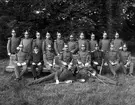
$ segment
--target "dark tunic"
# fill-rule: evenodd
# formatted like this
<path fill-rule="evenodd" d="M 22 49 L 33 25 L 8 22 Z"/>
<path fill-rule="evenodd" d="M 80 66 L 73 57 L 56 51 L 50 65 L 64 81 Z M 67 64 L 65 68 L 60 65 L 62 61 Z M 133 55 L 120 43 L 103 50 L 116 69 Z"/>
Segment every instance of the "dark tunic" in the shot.
<path fill-rule="evenodd" d="M 60 54 L 63 50 L 64 45 L 64 41 L 62 39 L 58 39 L 54 41 L 54 49 L 56 54 Z"/>
<path fill-rule="evenodd" d="M 19 46 L 20 42 L 20 38 L 14 37 L 12 37 L 8 39 L 7 48 L 7 52 L 13 54 L 15 54 L 17 51 L 16 47 L 17 48 Z"/>

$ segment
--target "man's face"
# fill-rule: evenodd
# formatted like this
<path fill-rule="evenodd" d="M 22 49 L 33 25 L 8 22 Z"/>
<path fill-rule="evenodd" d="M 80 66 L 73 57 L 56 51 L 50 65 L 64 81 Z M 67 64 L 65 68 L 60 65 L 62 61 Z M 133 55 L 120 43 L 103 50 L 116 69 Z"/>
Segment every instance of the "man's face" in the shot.
<path fill-rule="evenodd" d="M 25 38 L 28 38 L 29 36 L 29 34 L 28 33 L 24 33 Z"/>
<path fill-rule="evenodd" d="M 80 39 L 84 39 L 84 33 L 80 33 Z"/>
<path fill-rule="evenodd" d="M 19 47 L 19 50 L 22 51 L 23 49 L 23 47 Z"/>
<path fill-rule="evenodd" d="M 68 51 L 68 45 L 65 45 L 64 48 L 65 51 Z"/>
<path fill-rule="evenodd" d="M 51 37 L 49 33 L 47 33 L 46 36 L 47 39 L 51 39 L 49 38 Z"/>
<path fill-rule="evenodd" d="M 12 36 L 16 36 L 16 32 L 14 31 L 12 31 L 11 34 Z"/>
<path fill-rule="evenodd" d="M 70 41 L 73 41 L 74 39 L 74 37 L 72 36 L 70 36 Z"/>
<path fill-rule="evenodd" d="M 81 46 L 81 50 L 84 51 L 85 51 L 86 47 L 85 49 L 85 46 Z"/>
<path fill-rule="evenodd" d="M 115 37 L 117 40 L 119 38 L 119 34 L 116 34 Z"/>
<path fill-rule="evenodd" d="M 36 38 L 39 39 L 40 39 L 40 33 L 36 33 Z"/>
<path fill-rule="evenodd" d="M 106 39 L 107 38 L 107 34 L 103 34 L 103 38 Z"/>
<path fill-rule="evenodd" d="M 112 52 L 114 50 L 114 46 L 111 46 L 110 49 Z"/>
<path fill-rule="evenodd" d="M 125 45 L 123 48 L 123 51 L 127 51 L 127 47 Z"/>
<path fill-rule="evenodd" d="M 96 45 L 95 50 L 99 50 L 99 46 L 97 46 Z"/>
<path fill-rule="evenodd" d="M 48 51 L 51 51 L 52 50 L 51 46 L 49 46 L 47 47 Z"/>
<path fill-rule="evenodd" d="M 35 47 L 34 50 L 35 54 L 36 53 L 39 51 L 38 48 Z"/>
<path fill-rule="evenodd" d="M 57 33 L 57 38 L 60 39 L 61 39 L 61 33 Z"/>
<path fill-rule="evenodd" d="M 95 36 L 93 35 L 91 35 L 91 39 L 94 40 L 95 38 Z"/>

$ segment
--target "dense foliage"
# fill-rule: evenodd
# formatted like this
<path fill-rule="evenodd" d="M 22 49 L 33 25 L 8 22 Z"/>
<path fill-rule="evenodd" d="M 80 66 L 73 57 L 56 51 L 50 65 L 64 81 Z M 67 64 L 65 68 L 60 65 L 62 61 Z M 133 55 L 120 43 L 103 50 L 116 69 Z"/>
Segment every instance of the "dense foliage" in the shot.
<path fill-rule="evenodd" d="M 41 32 L 43 37 L 44 37 L 46 32 L 49 31 L 52 35 L 54 39 L 56 36 L 56 31 L 60 31 L 64 37 L 69 35 L 72 31 L 73 32 L 78 36 L 78 32 L 80 31 L 84 31 L 87 38 L 89 38 L 92 32 L 96 34 L 97 38 L 97 39 L 101 38 L 103 31 L 107 31 L 109 35 L 110 38 L 113 38 L 115 32 L 118 31 L 123 38 L 127 40 L 132 39 L 135 33 L 135 11 L 135 3 L 131 0 L 0 0 L 0 41 L 4 41 L 6 42 L 8 37 L 11 36 L 10 33 L 11 29 L 14 28 L 17 30 L 17 35 L 21 37 L 23 36 L 23 34 L 24 30 L 28 29 L 30 31 L 31 37 L 34 37 L 35 33 L 37 30 Z"/>

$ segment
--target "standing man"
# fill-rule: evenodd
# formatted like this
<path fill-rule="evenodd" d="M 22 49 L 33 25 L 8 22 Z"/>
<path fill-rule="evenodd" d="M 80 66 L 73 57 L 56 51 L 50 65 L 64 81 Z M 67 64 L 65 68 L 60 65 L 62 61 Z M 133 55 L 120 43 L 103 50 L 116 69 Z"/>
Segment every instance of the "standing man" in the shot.
<path fill-rule="evenodd" d="M 53 42 L 51 38 L 51 36 L 49 32 L 46 33 L 46 38 L 43 42 L 42 46 L 42 50 L 43 54 L 46 53 L 47 49 L 47 46 L 50 45 L 51 45 L 52 48 L 53 46 Z M 53 48 L 52 49 L 53 51 Z"/>
<path fill-rule="evenodd" d="M 15 55 L 17 52 L 17 47 L 18 47 L 20 42 L 20 38 L 18 38 L 16 37 L 16 33 L 14 29 L 13 29 L 11 33 L 12 37 L 8 38 L 7 48 L 7 52 L 10 57 L 10 62 L 9 64 L 10 66 L 15 64 L 13 62 L 15 59 Z"/>
<path fill-rule="evenodd" d="M 127 45 L 125 44 L 124 43 L 122 51 L 120 53 L 120 59 L 122 67 L 122 69 L 123 69 L 125 74 L 127 74 L 127 69 L 129 69 L 129 71 L 128 75 L 132 76 L 134 67 L 134 64 L 131 59 L 131 54 L 128 50 L 127 52 Z"/>
<path fill-rule="evenodd" d="M 86 80 L 87 78 L 88 80 L 88 71 L 89 71 L 93 70 L 91 66 L 91 57 L 90 53 L 86 50 L 86 45 L 82 44 L 81 47 L 81 49 L 78 53 L 78 57 L 77 61 L 78 65 L 78 70 L 76 76 L 77 80 L 78 78 L 80 82 L 85 82 Z"/>
<path fill-rule="evenodd" d="M 83 32 L 81 32 L 80 35 L 80 39 L 78 41 L 78 47 L 80 52 L 81 50 L 81 48 L 82 44 L 86 46 L 86 50 L 89 51 L 89 44 L 87 40 L 86 40 Z"/>
<path fill-rule="evenodd" d="M 96 43 L 95 49 L 92 53 L 91 51 L 92 63 L 92 67 L 98 72 L 96 73 L 101 73 L 101 69 L 103 68 L 104 62 L 104 52 L 100 50 L 99 49 L 98 43 L 97 45 Z"/>
<path fill-rule="evenodd" d="M 78 46 L 75 40 L 74 41 L 74 37 L 71 33 L 70 37 L 70 41 L 68 43 L 70 53 L 71 52 L 73 53 L 71 54 L 76 54 L 78 49 Z"/>
<path fill-rule="evenodd" d="M 54 47 L 55 53 L 59 56 L 63 49 L 64 45 L 64 40 L 62 38 L 61 33 L 57 32 L 57 38 L 54 42 Z"/>
<path fill-rule="evenodd" d="M 95 39 L 95 34 L 92 33 L 91 35 L 91 39 L 89 43 L 90 45 L 90 50 L 91 52 L 95 50 L 95 45 L 98 44 L 96 40 Z"/>
<path fill-rule="evenodd" d="M 111 40 L 107 39 L 107 33 L 105 31 L 103 34 L 103 39 L 100 40 L 99 45 L 100 49 L 104 52 L 109 51 L 110 43 L 110 41 Z"/>
<path fill-rule="evenodd" d="M 31 68 L 34 80 L 39 78 L 42 70 L 43 68 L 42 63 L 43 65 L 43 61 L 41 49 L 37 46 L 34 46 L 33 51 L 30 57 L 30 60 Z M 38 68 L 37 74 L 36 72 L 36 68 Z"/>
<path fill-rule="evenodd" d="M 28 53 L 30 54 L 32 51 L 32 43 L 33 39 L 31 38 L 29 38 L 29 34 L 28 31 L 25 31 L 24 33 L 24 37 L 21 41 L 20 45 L 23 45 L 23 52 Z"/>
<path fill-rule="evenodd" d="M 117 51 L 122 50 L 123 42 L 123 40 L 119 38 L 119 36 L 118 32 L 116 32 L 115 37 L 115 39 L 111 42 L 114 46 L 114 50 Z"/>
<path fill-rule="evenodd" d="M 19 51 L 16 55 L 16 59 L 15 64 L 16 62 L 15 69 L 15 74 L 17 82 L 19 80 L 21 80 L 21 78 L 26 71 L 27 70 L 27 66 L 29 61 L 29 57 L 28 53 L 24 52 L 23 49 L 23 45 L 19 45 L 18 49 L 19 47 Z M 21 69 L 22 67 L 22 71 Z"/>
<path fill-rule="evenodd" d="M 118 52 L 114 50 L 114 45 L 110 45 L 110 51 L 107 52 L 106 55 L 109 67 L 109 68 L 111 71 L 114 77 L 116 76 L 116 72 L 120 69 L 121 66 L 119 62 L 120 61 L 120 57 Z"/>
<path fill-rule="evenodd" d="M 41 34 L 37 31 L 36 32 L 36 39 L 33 40 L 32 47 L 32 51 L 36 45 L 37 47 L 38 45 L 38 49 L 40 50 L 41 53 L 42 51 L 42 42 L 43 42 L 41 38 Z"/>

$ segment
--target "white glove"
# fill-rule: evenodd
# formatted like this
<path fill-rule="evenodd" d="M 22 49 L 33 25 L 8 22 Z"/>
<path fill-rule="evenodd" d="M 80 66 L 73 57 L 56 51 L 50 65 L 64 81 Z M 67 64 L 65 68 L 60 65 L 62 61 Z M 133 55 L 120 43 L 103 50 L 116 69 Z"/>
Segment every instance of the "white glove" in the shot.
<path fill-rule="evenodd" d="M 120 51 L 122 48 L 123 47 L 119 47 Z"/>
<path fill-rule="evenodd" d="M 55 84 L 59 84 L 60 83 L 59 80 L 58 81 L 57 79 Z"/>
<path fill-rule="evenodd" d="M 108 66 L 107 62 L 105 62 L 104 65 L 107 66 Z"/>
<path fill-rule="evenodd" d="M 53 66 L 50 62 L 49 65 L 49 66 Z"/>
<path fill-rule="evenodd" d="M 98 65 L 98 62 L 94 62 L 96 61 L 92 62 L 96 65 Z"/>
<path fill-rule="evenodd" d="M 41 64 L 41 62 L 40 62 L 36 65 L 40 66 Z"/>
<path fill-rule="evenodd" d="M 78 64 L 81 65 L 83 63 L 79 61 L 78 60 Z"/>
<path fill-rule="evenodd" d="M 65 62 L 61 62 L 64 64 L 62 65 L 67 65 L 67 63 Z"/>
<path fill-rule="evenodd" d="M 15 49 L 19 50 L 21 48 L 18 47 Z"/>
<path fill-rule="evenodd" d="M 96 76 L 96 72 L 94 70 L 93 73 L 91 73 L 92 76 Z"/>
<path fill-rule="evenodd" d="M 89 67 L 89 63 L 87 63 L 86 62 L 85 67 Z"/>
<path fill-rule="evenodd" d="M 8 56 L 12 55 L 10 54 L 12 53 L 8 53 Z"/>
<path fill-rule="evenodd" d="M 72 66 L 70 65 L 68 65 L 68 69 L 71 69 Z"/>
<path fill-rule="evenodd" d="M 17 66 L 21 66 L 21 63 L 17 63 Z"/>
<path fill-rule="evenodd" d="M 23 61 L 22 66 L 26 65 L 26 62 L 24 62 Z"/>
<path fill-rule="evenodd" d="M 36 65 L 33 61 L 32 65 Z"/>

